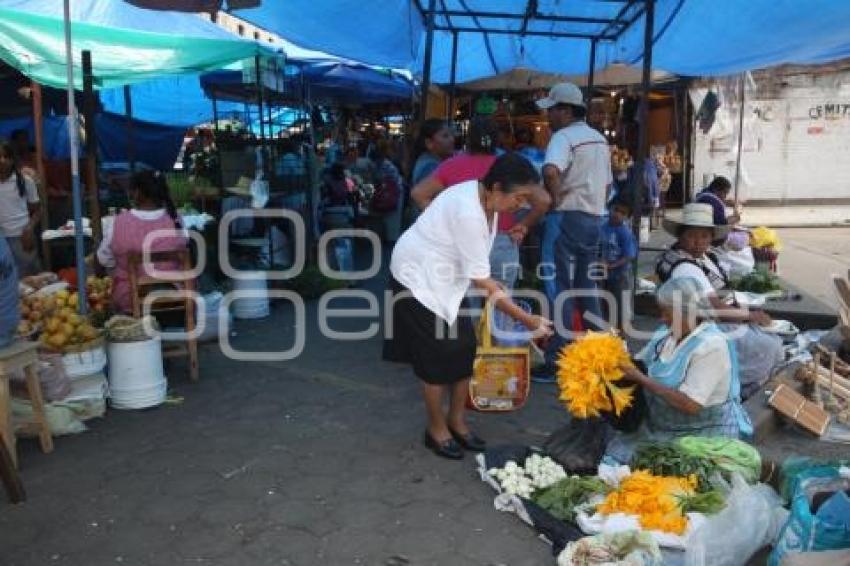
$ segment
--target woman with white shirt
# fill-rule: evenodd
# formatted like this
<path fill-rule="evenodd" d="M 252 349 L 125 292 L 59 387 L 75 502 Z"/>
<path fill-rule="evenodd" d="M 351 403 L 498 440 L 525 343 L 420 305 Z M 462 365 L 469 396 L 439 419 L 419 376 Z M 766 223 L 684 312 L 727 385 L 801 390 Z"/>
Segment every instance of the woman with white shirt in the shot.
<path fill-rule="evenodd" d="M 752 424 L 741 403 L 740 393 L 741 385 L 734 343 L 710 317 L 713 311 L 704 296 L 700 282 L 693 278 L 685 277 L 669 280 L 658 289 L 657 297 L 663 325 L 637 357 L 647 367 L 645 372 L 630 365 L 622 367 L 624 379 L 639 385 L 643 390 L 646 407 L 644 426 L 636 435 L 615 437 L 608 447 L 607 454 L 619 462 L 628 462 L 635 446 L 646 441 L 662 442 L 683 436 L 719 436 L 738 438 L 752 435 Z"/>
<path fill-rule="evenodd" d="M 15 260 L 19 277 L 36 274 L 39 270 L 37 247 L 36 228 L 39 222 L 40 204 L 37 189 L 33 180 L 21 171 L 14 148 L 8 143 L 1 143 L 0 148 L 0 233 L 5 237 Z"/>
<path fill-rule="evenodd" d="M 116 216 L 111 224 L 104 224 L 103 239 L 96 253 L 97 264 L 111 272 L 113 281 L 112 290 L 112 302 L 115 312 L 130 313 L 132 308 L 129 263 L 130 255 L 184 249 L 188 243 L 180 218 L 171 199 L 164 175 L 154 171 L 141 171 L 131 177 L 130 195 L 133 208 Z M 158 271 L 170 270 L 175 271 L 182 267 L 174 262 L 154 262 Z M 154 232 L 158 233 L 154 236 L 148 236 Z"/>
<path fill-rule="evenodd" d="M 481 290 L 495 307 L 522 322 L 525 326 L 541 335 L 550 335 L 552 323 L 543 317 L 529 314 L 515 304 L 490 274 L 489 254 L 496 233 L 499 213 L 513 213 L 526 203 L 539 182 L 539 175 L 528 161 L 516 154 L 507 154 L 496 160 L 484 179 L 464 182 L 440 193 L 396 243 L 391 260 L 392 326 L 386 329 L 385 360 L 411 363 L 415 375 L 423 382 L 423 396 L 428 418 L 424 444 L 442 457 L 457 459 L 463 458 L 463 450 L 482 451 L 486 444 L 468 428 L 465 419 L 465 407 L 476 349 L 476 338 L 470 313 L 460 313 L 469 285 Z M 448 414 L 444 413 L 443 402 L 447 392 L 451 395 Z"/>

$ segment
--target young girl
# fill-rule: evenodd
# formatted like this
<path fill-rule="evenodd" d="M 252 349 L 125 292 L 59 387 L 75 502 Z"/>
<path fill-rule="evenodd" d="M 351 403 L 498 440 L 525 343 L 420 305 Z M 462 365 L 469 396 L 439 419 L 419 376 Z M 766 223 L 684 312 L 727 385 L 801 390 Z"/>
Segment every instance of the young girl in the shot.
<path fill-rule="evenodd" d="M 0 148 L 0 231 L 6 239 L 15 261 L 19 278 L 39 272 L 39 264 L 36 247 L 36 228 L 38 224 L 40 205 L 37 189 L 34 181 L 21 172 L 14 149 L 9 143 L 1 143 Z"/>
<path fill-rule="evenodd" d="M 173 203 L 164 177 L 160 172 L 145 171 L 134 174 L 131 180 L 130 195 L 133 206 L 131 210 L 118 215 L 111 224 L 104 223 L 103 239 L 96 255 L 99 264 L 112 272 L 113 281 L 112 300 L 115 311 L 129 313 L 132 309 L 129 275 L 129 258 L 133 254 L 178 250 L 186 247 L 188 241 Z M 156 270 L 178 270 L 180 266 L 157 261 Z M 160 231 L 158 235 L 147 238 L 148 249 L 143 249 L 147 235 L 155 231 Z"/>

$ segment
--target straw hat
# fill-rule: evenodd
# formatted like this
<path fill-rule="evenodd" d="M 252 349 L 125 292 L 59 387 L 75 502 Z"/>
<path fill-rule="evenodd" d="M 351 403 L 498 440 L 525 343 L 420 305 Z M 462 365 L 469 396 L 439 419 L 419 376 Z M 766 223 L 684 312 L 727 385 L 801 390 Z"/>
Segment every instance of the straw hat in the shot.
<path fill-rule="evenodd" d="M 248 177 L 244 176 L 240 176 L 235 186 L 229 187 L 225 189 L 228 192 L 235 195 L 250 198 L 252 197 L 251 188 L 252 179 Z"/>
<path fill-rule="evenodd" d="M 662 224 L 665 231 L 674 236 L 678 236 L 678 229 L 683 226 L 694 227 L 701 227 L 713 229 L 715 240 L 725 238 L 731 228 L 727 225 L 715 225 L 713 218 L 713 209 L 711 205 L 702 203 L 688 203 L 683 208 L 680 214 L 673 216 L 664 219 Z"/>

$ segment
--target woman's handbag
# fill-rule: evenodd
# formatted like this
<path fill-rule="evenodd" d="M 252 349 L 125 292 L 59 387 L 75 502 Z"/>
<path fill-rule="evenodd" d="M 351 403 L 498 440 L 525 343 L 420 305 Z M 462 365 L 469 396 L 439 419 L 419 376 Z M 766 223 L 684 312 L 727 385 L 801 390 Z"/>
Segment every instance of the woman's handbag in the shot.
<path fill-rule="evenodd" d="M 528 399 L 530 388 L 530 351 L 528 346 L 518 347 L 493 346 L 489 314 L 492 307 L 488 306 L 483 312 L 479 327 L 479 342 L 473 367 L 473 374 L 470 382 L 467 406 L 473 410 L 485 412 L 509 412 L 521 408 Z"/>

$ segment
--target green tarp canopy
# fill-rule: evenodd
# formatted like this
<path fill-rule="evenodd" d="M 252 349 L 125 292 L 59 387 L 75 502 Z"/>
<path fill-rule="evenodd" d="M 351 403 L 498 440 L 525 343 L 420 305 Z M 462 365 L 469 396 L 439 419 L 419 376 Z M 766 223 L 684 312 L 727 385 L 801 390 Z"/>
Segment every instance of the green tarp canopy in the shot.
<path fill-rule="evenodd" d="M 121 0 L 75 0 L 71 2 L 72 42 L 74 52 L 76 88 L 82 89 L 81 54 L 83 50 L 91 51 L 95 88 L 115 87 L 165 76 L 204 72 L 219 69 L 231 63 L 261 55 L 265 57 L 275 57 L 274 52 L 253 41 L 244 40 L 193 14 L 156 11 L 137 8 Z M 59 0 L 0 0 L 0 58 L 32 79 L 44 85 L 60 88 L 66 87 L 65 42 L 63 23 L 63 2 Z"/>

